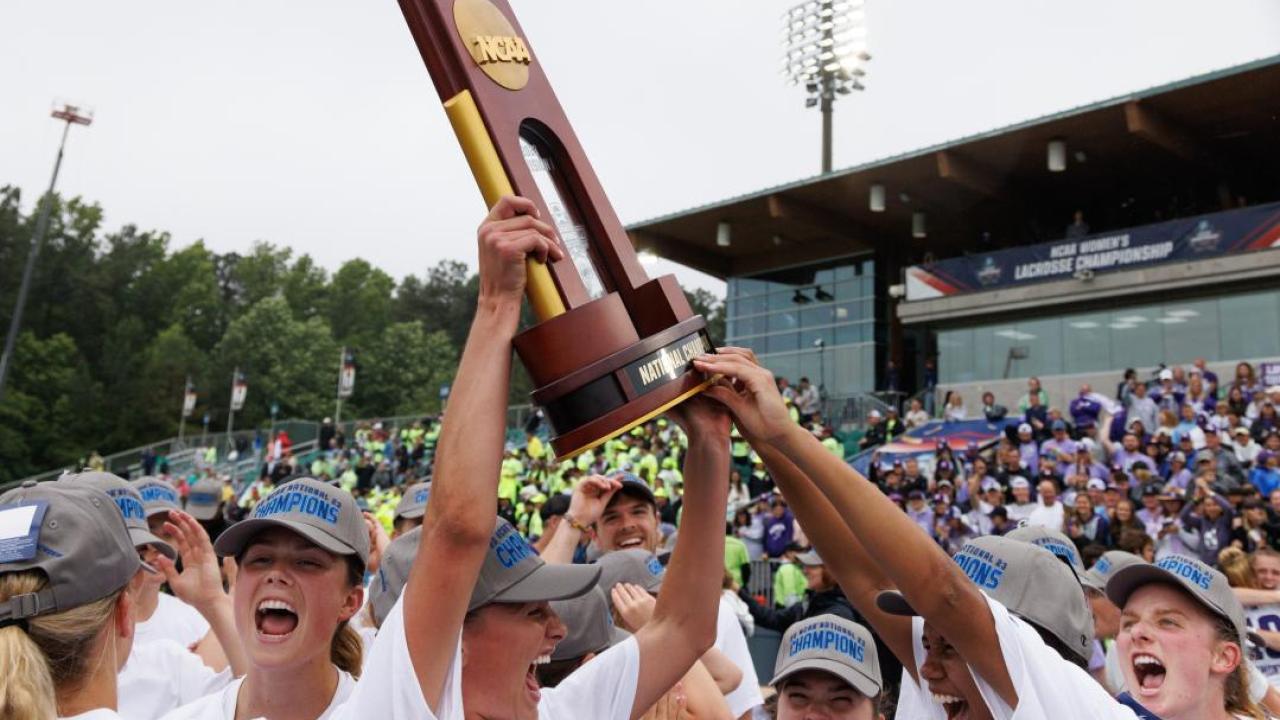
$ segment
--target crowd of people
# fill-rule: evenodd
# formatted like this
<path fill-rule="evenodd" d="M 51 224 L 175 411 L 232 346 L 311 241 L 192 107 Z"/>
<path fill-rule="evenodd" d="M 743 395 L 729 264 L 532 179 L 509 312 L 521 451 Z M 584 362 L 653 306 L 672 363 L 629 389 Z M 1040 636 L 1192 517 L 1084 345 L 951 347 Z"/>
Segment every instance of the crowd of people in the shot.
<path fill-rule="evenodd" d="M 578 718 L 674 720 L 684 718 L 984 719 L 989 718 L 1262 718 L 1280 705 L 1266 678 L 1280 617 L 1244 611 L 1277 603 L 1280 563 L 1261 535 L 1251 558 L 1230 533 L 1218 536 L 1223 573 L 1204 560 L 1205 539 L 1231 507 L 1230 462 L 1215 452 L 1183 477 L 1155 465 L 1143 427 L 1116 418 L 1128 408 L 1100 409 L 1092 426 L 1068 427 L 1032 389 L 1025 420 L 992 456 L 944 451 L 929 474 L 915 462 L 876 464 L 869 478 L 854 471 L 801 383 L 792 392 L 743 349 L 724 348 L 690 362 L 717 383 L 654 421 L 567 462 L 552 459 L 534 431 L 521 447 L 507 446 L 505 422 L 513 338 L 518 328 L 526 259 L 557 260 L 564 254 L 532 202 L 508 196 L 497 203 L 479 230 L 480 300 L 431 459 L 417 476 L 353 472 L 367 458 L 388 464 L 397 444 L 389 428 L 374 428 L 352 448 L 331 446 L 305 468 L 283 451 L 262 479 L 240 492 L 214 473 L 175 483 L 158 476 L 128 481 L 95 469 L 8 491 L 0 503 L 0 718 L 341 720 L 349 718 Z M 1059 496 L 1089 497 L 1091 478 L 1109 483 L 1101 491 L 1144 500 L 1148 486 L 1179 487 L 1197 509 L 1179 513 L 1179 545 L 1122 550 L 1080 539 Z M 741 592 L 756 552 L 783 560 L 772 603 Z M 783 633 L 770 677 L 760 678 L 747 650 L 746 631 L 757 626 Z M 1229 452 L 1205 433 L 1203 450 Z"/>

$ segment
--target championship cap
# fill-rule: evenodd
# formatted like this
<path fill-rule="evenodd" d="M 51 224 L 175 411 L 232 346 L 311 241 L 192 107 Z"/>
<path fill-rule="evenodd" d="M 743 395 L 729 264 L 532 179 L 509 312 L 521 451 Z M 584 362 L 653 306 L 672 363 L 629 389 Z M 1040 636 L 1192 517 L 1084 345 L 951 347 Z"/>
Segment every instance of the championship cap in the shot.
<path fill-rule="evenodd" d="M 0 526 L 5 530 L 0 549 L 0 573 L 38 570 L 47 577 L 47 585 L 39 591 L 15 596 L 0 604 L 0 627 L 24 623 L 28 618 L 70 610 L 109 596 L 127 585 L 139 569 L 150 569 L 140 559 L 120 512 L 113 500 L 102 491 L 88 484 L 48 482 L 21 486 L 0 495 Z"/>
<path fill-rule="evenodd" d="M 1111 576 L 1120 570 L 1131 565 L 1145 564 L 1141 557 L 1128 552 L 1119 550 L 1112 550 L 1104 553 L 1096 560 L 1092 567 L 1081 576 L 1081 584 L 1099 592 L 1105 593 L 1107 583 Z"/>
<path fill-rule="evenodd" d="M 981 536 L 967 543 L 953 558 L 975 584 L 992 599 L 1002 604 L 1012 613 L 1055 637 L 1078 658 L 1088 661 L 1091 656 L 1094 633 L 1092 613 L 1074 571 L 1048 550 L 1032 544 L 998 536 Z M 877 598 L 877 606 L 891 614 L 911 616 L 917 615 L 901 594 L 895 591 L 884 591 Z"/>
<path fill-rule="evenodd" d="M 430 494 L 431 486 L 430 481 L 412 485 L 405 489 L 400 501 L 395 510 L 394 517 L 397 520 L 401 518 L 414 519 L 422 517 L 425 513 Z"/>
<path fill-rule="evenodd" d="M 835 615 L 823 614 L 792 624 L 783 636 L 776 660 L 774 676 L 769 684 L 775 687 L 797 673 L 809 670 L 823 671 L 837 677 L 866 697 L 876 697 L 883 688 L 875 643 L 869 631 L 861 625 Z"/>
<path fill-rule="evenodd" d="M 149 518 L 154 515 L 171 511 L 181 511 L 180 498 L 176 489 L 170 483 L 155 477 L 148 476 L 139 478 L 131 483 L 141 497 L 146 517 Z"/>
<path fill-rule="evenodd" d="M 1062 533 L 1042 526 L 1027 525 L 1017 528 L 1005 535 L 1010 539 L 1033 544 L 1044 548 L 1072 567 L 1078 576 L 1086 572 L 1083 563 L 1074 543 Z"/>
<path fill-rule="evenodd" d="M 155 535 L 150 531 L 142 497 L 130 483 L 111 473 L 94 471 L 64 475 L 57 481 L 89 486 L 105 492 L 115 503 L 124 519 L 135 548 L 151 545 L 171 560 L 176 559 L 177 554 L 171 544 Z"/>
<path fill-rule="evenodd" d="M 423 528 L 418 527 L 394 539 L 384 551 L 378 571 L 370 585 L 369 596 L 369 604 L 376 624 L 380 627 L 400 596 L 406 583 L 417 553 Z"/>
<path fill-rule="evenodd" d="M 1241 648 L 1246 648 L 1249 635 L 1242 606 L 1222 573 L 1193 558 L 1177 554 L 1172 554 L 1159 559 L 1154 565 L 1142 562 L 1118 569 L 1107 579 L 1105 591 L 1109 599 L 1119 607 L 1123 608 L 1132 594 L 1142 586 L 1153 583 L 1160 583 L 1173 586 L 1183 590 L 1213 614 L 1228 621 L 1236 631 Z"/>
<path fill-rule="evenodd" d="M 629 549 L 606 553 L 595 563 L 600 569 L 598 585 L 608 594 L 617 583 L 626 583 L 636 585 L 651 593 L 659 592 L 664 578 L 665 568 L 654 554 L 642 549 Z"/>
<path fill-rule="evenodd" d="M 194 519 L 207 521 L 211 520 L 218 515 L 222 497 L 222 485 L 217 478 L 205 476 L 199 479 L 192 485 L 187 501 L 186 510 Z"/>
<path fill-rule="evenodd" d="M 526 540 L 509 522 L 499 517 L 495 521 L 495 528 L 489 542 L 489 547 L 471 596 L 468 611 L 493 603 L 522 603 L 570 599 L 589 592 L 600 577 L 601 568 L 593 565 L 550 565 L 544 562 Z"/>
<path fill-rule="evenodd" d="M 370 551 L 368 527 L 353 497 L 346 491 L 311 477 L 303 477 L 282 484 L 260 501 L 248 518 L 227 528 L 215 542 L 215 549 L 221 556 L 238 556 L 257 534 L 274 527 L 282 527 L 296 533 L 325 550 L 340 555 L 356 555 L 363 565 L 367 565 Z"/>
<path fill-rule="evenodd" d="M 621 487 L 610 500 L 610 505 L 618 497 L 629 495 L 644 501 L 656 508 L 656 499 L 652 490 L 646 482 L 634 474 L 627 472 L 623 472 L 614 477 L 621 482 Z"/>
<path fill-rule="evenodd" d="M 626 639 L 628 633 L 614 624 L 605 591 L 597 585 L 581 596 L 565 600 L 553 601 L 549 604 L 567 628 L 567 634 L 556 646 L 551 655 L 552 661 L 567 660 L 582 657 L 590 653 L 599 653 Z"/>

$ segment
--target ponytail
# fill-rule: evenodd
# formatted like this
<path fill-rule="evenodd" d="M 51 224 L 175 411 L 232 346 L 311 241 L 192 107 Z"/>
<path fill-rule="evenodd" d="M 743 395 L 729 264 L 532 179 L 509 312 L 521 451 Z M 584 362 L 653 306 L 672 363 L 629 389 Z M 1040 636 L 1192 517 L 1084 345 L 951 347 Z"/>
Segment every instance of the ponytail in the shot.
<path fill-rule="evenodd" d="M 334 665 L 358 679 L 361 673 L 363 660 L 363 642 L 359 635 L 350 625 L 348 621 L 344 621 L 338 626 L 331 643 L 330 659 Z"/>
<path fill-rule="evenodd" d="M 358 633 L 350 626 L 349 621 L 344 620 L 338 626 L 331 641 L 330 659 L 334 665 L 358 679 L 363 665 L 363 641 Z M 346 556 L 347 570 L 347 581 L 351 587 L 361 586 L 365 567 L 355 556 Z"/>
<path fill-rule="evenodd" d="M 1250 677 L 1247 656 L 1242 653 L 1242 659 L 1236 668 L 1226 676 L 1223 694 L 1225 710 L 1234 716 L 1249 718 L 1253 720 L 1265 720 L 1269 717 L 1250 697 Z M 1219 621 L 1216 634 L 1219 641 L 1239 644 L 1238 635 L 1231 624 L 1223 619 Z"/>
<path fill-rule="evenodd" d="M 119 593 L 62 612 L 29 618 L 25 622 L 0 628 L 0 717 L 39 720 L 54 720 L 57 716 L 57 693 L 76 690 L 86 678 L 93 655 L 90 651 L 105 624 L 111 620 Z M 48 584 L 45 575 L 35 572 L 15 572 L 0 575 L 0 603 L 19 595 L 38 592 Z"/>

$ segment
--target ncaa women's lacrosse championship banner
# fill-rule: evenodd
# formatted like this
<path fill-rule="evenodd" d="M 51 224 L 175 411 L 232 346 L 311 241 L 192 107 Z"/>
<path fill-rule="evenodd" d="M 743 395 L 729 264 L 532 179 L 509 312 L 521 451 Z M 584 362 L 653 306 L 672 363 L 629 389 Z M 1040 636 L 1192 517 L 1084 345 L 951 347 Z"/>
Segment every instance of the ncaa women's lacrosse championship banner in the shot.
<path fill-rule="evenodd" d="M 1009 249 L 991 253 L 947 259 L 934 263 L 910 267 L 907 272 L 907 301 L 924 300 L 978 291 L 1001 289 L 1033 283 L 1125 270 L 1171 262 L 1183 262 L 1280 246 L 1280 202 L 1142 226 L 1120 231 Z"/>

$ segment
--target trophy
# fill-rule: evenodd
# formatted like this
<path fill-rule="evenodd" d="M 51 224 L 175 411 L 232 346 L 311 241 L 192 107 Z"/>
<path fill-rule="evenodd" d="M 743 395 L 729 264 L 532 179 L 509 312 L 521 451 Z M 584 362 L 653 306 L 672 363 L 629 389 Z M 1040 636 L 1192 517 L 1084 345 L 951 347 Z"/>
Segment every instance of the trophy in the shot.
<path fill-rule="evenodd" d="M 491 207 L 504 195 L 517 194 L 531 199 L 556 230 L 566 257 L 546 265 L 530 260 L 527 267 L 527 296 L 538 321 L 514 339 L 516 352 L 535 383 L 532 401 L 542 407 L 554 433 L 551 443 L 557 458 L 569 458 L 649 420 L 706 388 L 712 381 L 692 367 L 691 358 L 713 350 L 703 317 L 694 314 L 673 275 L 649 280 L 506 0 L 400 0 L 400 5 L 486 204 Z"/>

